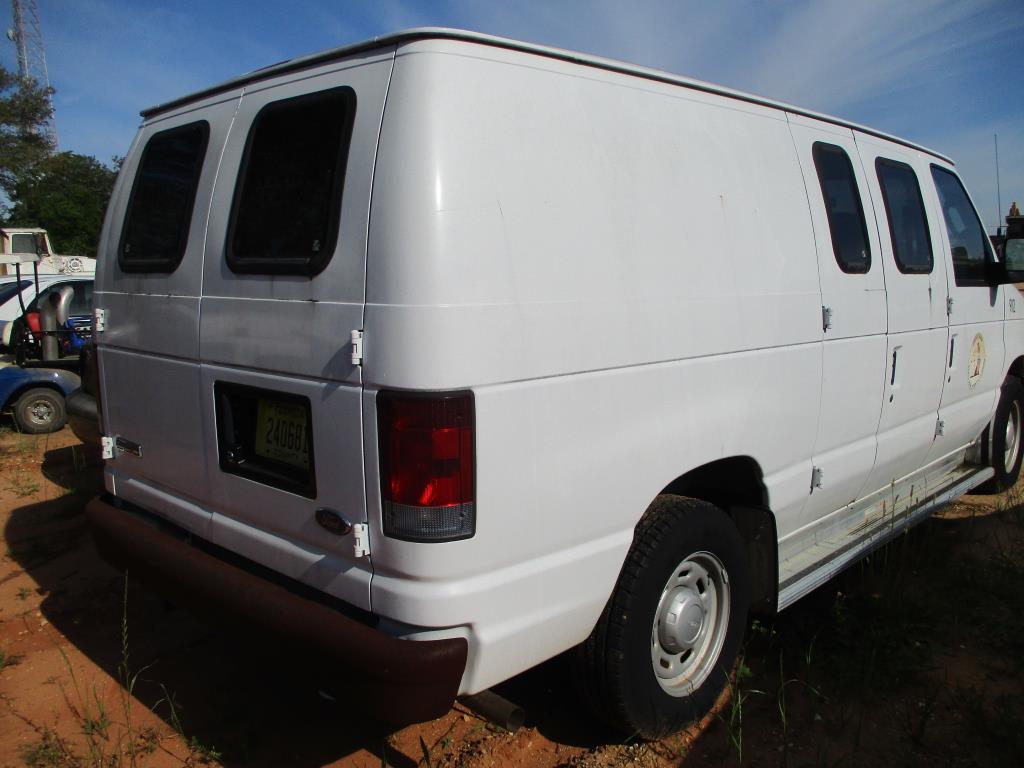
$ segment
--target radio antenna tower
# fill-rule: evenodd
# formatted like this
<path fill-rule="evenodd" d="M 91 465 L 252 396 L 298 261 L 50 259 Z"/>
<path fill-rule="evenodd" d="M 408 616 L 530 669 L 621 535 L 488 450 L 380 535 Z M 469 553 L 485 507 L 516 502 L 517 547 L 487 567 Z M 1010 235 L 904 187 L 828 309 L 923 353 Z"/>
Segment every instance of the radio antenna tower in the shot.
<path fill-rule="evenodd" d="M 39 131 L 49 140 L 53 147 L 57 148 L 57 135 L 50 84 L 47 69 L 45 51 L 36 0 L 12 0 L 12 9 L 13 27 L 7 31 L 8 38 L 14 43 L 17 53 L 19 77 L 24 80 L 33 78 L 39 86 L 46 89 L 50 110 L 48 120 Z"/>

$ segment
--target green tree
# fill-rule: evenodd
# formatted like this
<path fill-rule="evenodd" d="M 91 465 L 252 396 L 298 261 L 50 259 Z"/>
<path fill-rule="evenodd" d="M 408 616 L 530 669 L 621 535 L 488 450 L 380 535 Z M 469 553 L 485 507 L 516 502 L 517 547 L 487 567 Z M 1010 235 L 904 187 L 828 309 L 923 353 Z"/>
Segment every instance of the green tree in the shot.
<path fill-rule="evenodd" d="M 52 113 L 48 96 L 53 92 L 41 87 L 33 80 L 24 80 L 0 65 L 0 194 L 9 198 L 18 177 L 33 165 L 52 153 L 53 147 L 40 130 Z M 0 213 L 3 207 L 3 201 L 0 197 Z"/>
<path fill-rule="evenodd" d="M 7 221 L 13 226 L 38 226 L 48 229 L 52 246 L 59 254 L 95 256 L 105 211 L 118 172 L 98 162 L 95 158 L 70 152 L 60 152 L 38 161 L 28 169 L 20 172 L 10 193 L 12 205 Z"/>

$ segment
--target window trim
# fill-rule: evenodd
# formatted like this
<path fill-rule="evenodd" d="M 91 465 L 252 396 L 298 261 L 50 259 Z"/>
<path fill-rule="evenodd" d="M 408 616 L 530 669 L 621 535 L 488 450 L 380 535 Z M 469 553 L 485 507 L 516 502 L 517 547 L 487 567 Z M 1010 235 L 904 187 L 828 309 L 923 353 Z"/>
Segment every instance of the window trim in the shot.
<path fill-rule="evenodd" d="M 863 200 L 853 165 L 849 155 L 843 147 L 823 141 L 816 141 L 812 146 L 812 158 L 818 179 L 831 240 L 834 258 L 840 269 L 846 274 L 869 274 L 872 264 L 872 256 L 871 247 L 864 210 Z M 818 162 L 819 152 L 825 152 L 841 155 L 846 162 L 853 185 L 860 221 L 862 237 L 865 245 L 867 258 L 864 266 L 845 263 L 840 257 L 840 250 L 832 217 L 832 211 L 830 207 L 821 168 Z"/>
<path fill-rule="evenodd" d="M 983 264 L 983 269 L 986 275 L 990 273 L 991 266 L 996 260 L 992 245 L 984 226 L 983 222 L 960 177 L 950 169 L 933 163 L 929 166 L 932 174 L 932 181 L 943 217 L 943 224 L 946 228 L 947 240 L 949 244 L 949 256 L 953 269 L 954 284 L 959 287 L 991 287 L 990 281 L 984 277 L 980 278 L 962 278 L 957 275 L 956 268 L 956 263 L 952 255 L 952 240 L 950 236 L 946 215 L 938 185 L 935 180 L 935 172 L 939 171 L 945 173 L 956 181 L 969 205 L 982 232 L 982 240 L 985 251 L 985 258 Z"/>
<path fill-rule="evenodd" d="M 198 120 L 153 133 L 147 141 L 137 166 L 132 188 L 122 221 L 121 232 L 117 250 L 117 260 L 119 269 L 125 273 L 153 273 L 170 274 L 176 271 L 183 259 L 188 246 L 189 237 L 199 185 L 206 162 L 206 156 L 209 145 L 210 127 L 208 120 Z M 177 254 L 169 259 L 162 258 L 140 259 L 125 259 L 124 249 L 128 228 L 139 187 L 142 172 L 154 140 L 175 133 L 193 130 L 198 127 L 201 132 L 201 137 L 187 205 L 188 214 L 184 217 L 179 234 L 179 248 Z"/>
<path fill-rule="evenodd" d="M 875 162 L 876 174 L 884 205 L 894 261 L 899 271 L 904 274 L 931 274 L 934 270 L 935 261 L 931 238 L 932 234 L 923 199 L 920 183 L 915 170 L 909 163 L 878 156 Z M 909 170 L 915 183 L 920 212 L 925 225 L 926 239 L 929 256 L 929 265 L 927 269 L 916 267 L 907 267 L 901 262 L 897 249 L 891 208 L 885 186 L 882 179 L 881 166 L 886 166 Z"/>
<path fill-rule="evenodd" d="M 236 179 L 225 237 L 225 260 L 229 269 L 237 274 L 316 276 L 325 269 L 336 251 L 340 234 L 341 212 L 357 103 L 355 91 L 346 85 L 311 92 L 269 102 L 263 105 L 251 121 Z M 313 102 L 330 98 L 339 93 L 343 98 L 346 111 L 346 119 L 339 137 L 336 172 L 330 195 L 329 215 L 324 246 L 316 255 L 310 257 L 275 259 L 241 256 L 235 253 L 234 242 L 238 216 L 247 179 L 256 132 L 264 115 L 304 101 Z"/>

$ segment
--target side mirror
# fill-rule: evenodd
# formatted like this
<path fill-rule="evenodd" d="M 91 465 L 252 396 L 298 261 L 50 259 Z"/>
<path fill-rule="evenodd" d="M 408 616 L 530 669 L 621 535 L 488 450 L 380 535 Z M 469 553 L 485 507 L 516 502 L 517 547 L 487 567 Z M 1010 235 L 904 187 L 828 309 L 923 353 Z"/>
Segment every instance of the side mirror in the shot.
<path fill-rule="evenodd" d="M 1012 238 L 1005 241 L 1003 248 L 1005 269 L 1007 278 L 1007 282 L 1013 283 L 1024 282 L 1024 238 Z"/>

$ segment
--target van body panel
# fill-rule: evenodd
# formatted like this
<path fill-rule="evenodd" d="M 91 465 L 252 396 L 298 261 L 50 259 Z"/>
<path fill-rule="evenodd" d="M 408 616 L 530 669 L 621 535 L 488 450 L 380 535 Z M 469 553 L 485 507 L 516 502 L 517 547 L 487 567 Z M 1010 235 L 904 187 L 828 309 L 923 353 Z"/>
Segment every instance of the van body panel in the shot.
<path fill-rule="evenodd" d="M 523 67 L 523 56 L 486 46 L 459 46 L 460 55 L 443 55 L 422 41 L 398 52 L 381 139 L 374 191 L 366 317 L 367 349 L 365 381 L 397 387 L 444 389 L 492 384 L 821 340 L 820 299 L 802 182 L 784 116 L 753 105 L 724 105 L 710 96 L 540 58 Z M 494 152 L 494 136 L 501 136 L 501 152 Z"/>
<path fill-rule="evenodd" d="M 554 642 L 570 646 L 585 639 L 604 606 L 629 547 L 636 522 L 635 508 L 646 508 L 658 493 L 688 468 L 742 452 L 769 459 L 763 468 L 766 490 L 780 523 L 792 520 L 807 498 L 810 478 L 808 451 L 814 436 L 815 420 L 807 416 L 807 404 L 816 409 L 819 345 L 793 347 L 475 388 L 477 435 L 477 529 L 473 539 L 426 546 L 383 536 L 378 490 L 368 472 L 368 500 L 374 571 L 371 602 L 375 612 L 420 627 L 470 626 L 470 652 L 463 692 L 478 691 L 502 679 L 508 668 L 531 666 L 549 657 Z M 794 385 L 782 404 L 771 384 L 784 379 Z M 367 455 L 374 455 L 376 442 L 372 425 L 368 430 Z M 373 414 L 374 400 L 369 388 L 363 400 L 367 415 Z M 680 436 L 712 433 L 718 440 L 688 440 Z M 790 438 L 781 446 L 776 436 L 784 429 Z M 638 410 L 638 404 L 656 402 L 659 408 Z M 537 638 L 515 644 L 514 636 Z"/>

